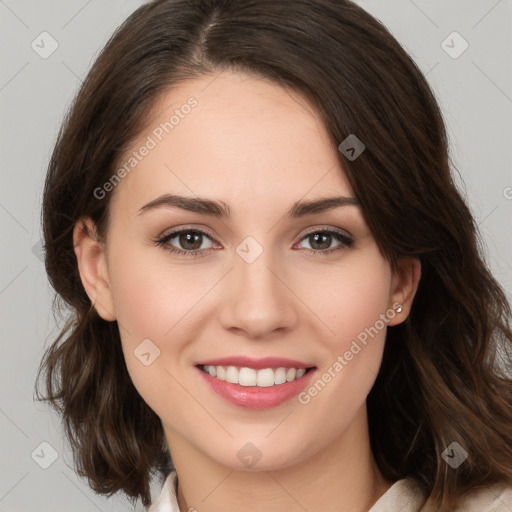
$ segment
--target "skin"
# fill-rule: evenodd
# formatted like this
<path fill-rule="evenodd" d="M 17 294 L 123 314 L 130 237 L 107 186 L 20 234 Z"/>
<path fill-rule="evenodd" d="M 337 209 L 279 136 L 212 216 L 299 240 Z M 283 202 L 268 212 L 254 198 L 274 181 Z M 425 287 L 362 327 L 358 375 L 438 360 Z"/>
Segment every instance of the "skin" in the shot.
<path fill-rule="evenodd" d="M 321 119 L 303 97 L 262 79 L 225 71 L 218 76 L 207 76 L 183 82 L 159 99 L 147 126 L 127 153 L 139 148 L 154 128 L 193 95 L 199 103 L 115 188 L 110 203 L 111 214 L 106 241 L 97 240 L 91 220 L 83 217 L 75 227 L 74 244 L 82 282 L 97 311 L 106 321 L 118 320 L 127 368 L 139 393 L 161 419 L 179 477 L 179 504 L 182 512 L 190 509 L 231 512 L 241 510 L 366 512 L 392 484 L 381 475 L 370 449 L 365 401 L 378 373 L 385 341 L 384 328 L 306 405 L 294 398 L 271 409 L 257 410 L 238 408 L 212 392 L 194 368 L 196 361 L 234 355 L 285 357 L 315 364 L 319 376 L 350 348 L 352 341 L 397 302 L 403 309 L 387 325 L 393 325 L 406 320 L 421 275 L 417 259 L 401 259 L 396 273 L 381 254 L 357 204 L 290 220 L 283 216 L 295 201 L 335 196 L 355 197 Z M 138 214 L 140 208 L 165 193 L 222 200 L 232 208 L 231 218 L 221 219 L 168 206 Z M 214 235 L 202 237 L 203 257 L 173 254 L 153 241 L 175 228 L 206 229 Z M 321 252 L 341 245 L 335 237 L 322 246 L 306 235 L 336 228 L 353 238 L 353 244 L 325 255 Z M 248 235 L 254 238 L 264 251 L 253 263 L 247 263 L 235 250 Z M 160 356 L 146 367 L 133 352 L 147 338 L 160 349 Z M 236 455 L 249 442 L 256 446 L 262 457 L 249 469 Z M 192 247 L 175 237 L 169 244 L 186 251 Z"/>

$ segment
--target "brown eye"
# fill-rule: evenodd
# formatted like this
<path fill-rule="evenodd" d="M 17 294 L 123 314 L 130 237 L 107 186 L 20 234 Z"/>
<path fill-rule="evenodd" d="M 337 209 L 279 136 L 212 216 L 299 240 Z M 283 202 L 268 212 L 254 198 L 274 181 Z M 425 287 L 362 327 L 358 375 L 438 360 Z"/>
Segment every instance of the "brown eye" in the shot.
<path fill-rule="evenodd" d="M 302 241 L 308 241 L 311 249 L 305 248 L 308 252 L 324 253 L 328 253 L 350 247 L 353 243 L 352 239 L 343 233 L 331 230 L 321 230 L 307 233 L 302 239 Z M 337 244 L 332 247 L 333 242 Z"/>
<path fill-rule="evenodd" d="M 318 234 L 309 235 L 308 239 L 309 239 L 311 247 L 318 250 L 325 250 L 330 248 L 333 238 L 332 234 L 322 233 L 316 233 Z"/>
<path fill-rule="evenodd" d="M 202 244 L 202 235 L 197 232 L 184 232 L 176 236 L 178 238 L 179 244 L 182 248 L 192 250 L 196 250 L 200 248 Z"/>
<path fill-rule="evenodd" d="M 206 249 L 213 247 L 212 243 L 206 247 L 201 247 L 206 239 L 211 241 L 211 237 L 202 231 L 187 229 L 172 232 L 162 237 L 156 241 L 158 245 L 163 246 L 165 249 L 175 253 L 187 255 L 197 255 L 206 252 Z"/>

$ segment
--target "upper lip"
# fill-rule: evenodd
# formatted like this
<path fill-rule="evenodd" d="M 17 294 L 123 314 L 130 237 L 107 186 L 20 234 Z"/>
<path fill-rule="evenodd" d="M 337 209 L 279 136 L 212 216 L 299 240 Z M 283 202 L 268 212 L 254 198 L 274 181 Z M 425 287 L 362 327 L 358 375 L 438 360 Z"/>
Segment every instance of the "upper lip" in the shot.
<path fill-rule="evenodd" d="M 196 366 L 206 365 L 209 366 L 227 366 L 246 367 L 255 369 L 276 368 L 282 367 L 289 368 L 303 369 L 314 367 L 314 365 L 291 359 L 270 356 L 261 358 L 254 358 L 246 356 L 230 356 L 226 357 L 206 360 L 197 363 Z"/>

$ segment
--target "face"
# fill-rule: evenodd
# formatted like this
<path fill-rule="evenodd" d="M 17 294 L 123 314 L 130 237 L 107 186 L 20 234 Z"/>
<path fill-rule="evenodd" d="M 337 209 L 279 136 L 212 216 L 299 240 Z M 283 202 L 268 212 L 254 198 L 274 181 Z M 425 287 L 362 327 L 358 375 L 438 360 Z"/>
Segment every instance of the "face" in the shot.
<path fill-rule="evenodd" d="M 161 419 L 171 450 L 186 446 L 228 467 L 248 469 L 248 457 L 259 458 L 258 470 L 280 469 L 299 462 L 330 446 L 365 415 L 365 401 L 379 371 L 387 326 L 404 321 L 408 299 L 408 279 L 394 274 L 378 248 L 332 144 L 318 116 L 302 97 L 269 82 L 249 76 L 225 72 L 216 78 L 209 76 L 184 82 L 161 98 L 147 127 L 118 165 L 130 169 L 113 188 L 105 253 L 100 255 L 96 282 L 82 263 L 82 278 L 102 317 L 118 320 L 127 368 L 140 395 Z M 328 198 L 338 198 L 316 209 L 306 204 Z M 397 302 L 405 311 L 396 313 Z M 206 205 L 191 200 L 209 200 Z"/>

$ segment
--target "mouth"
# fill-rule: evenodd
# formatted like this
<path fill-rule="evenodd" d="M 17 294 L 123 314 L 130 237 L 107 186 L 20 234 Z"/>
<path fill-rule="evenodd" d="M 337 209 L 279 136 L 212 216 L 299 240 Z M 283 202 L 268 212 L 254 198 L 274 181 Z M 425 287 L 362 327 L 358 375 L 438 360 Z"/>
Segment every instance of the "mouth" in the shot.
<path fill-rule="evenodd" d="M 238 407 L 249 409 L 266 409 L 278 406 L 290 400 L 301 392 L 312 380 L 318 367 L 303 362 L 280 358 L 268 357 L 260 359 L 255 359 L 247 357 L 231 357 L 199 362 L 195 367 L 209 389 L 229 403 Z"/>
<path fill-rule="evenodd" d="M 302 368 L 288 367 L 265 368 L 259 369 L 244 366 L 240 367 L 236 366 L 210 365 L 198 365 L 197 367 L 205 373 L 216 379 L 230 383 L 246 387 L 253 387 L 264 388 L 282 385 L 299 379 L 309 372 L 315 369 L 315 367 Z"/>

